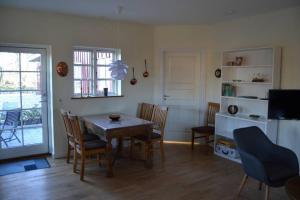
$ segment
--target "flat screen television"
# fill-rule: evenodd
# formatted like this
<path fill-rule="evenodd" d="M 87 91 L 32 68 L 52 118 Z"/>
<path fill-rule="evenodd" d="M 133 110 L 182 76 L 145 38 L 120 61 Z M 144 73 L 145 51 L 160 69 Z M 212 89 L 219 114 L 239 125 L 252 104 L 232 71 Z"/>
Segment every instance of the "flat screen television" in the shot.
<path fill-rule="evenodd" d="M 300 120 L 300 90 L 296 90 L 284 89 L 280 90 L 278 89 L 269 90 L 268 114 L 268 118 L 270 119 L 287 120 Z"/>

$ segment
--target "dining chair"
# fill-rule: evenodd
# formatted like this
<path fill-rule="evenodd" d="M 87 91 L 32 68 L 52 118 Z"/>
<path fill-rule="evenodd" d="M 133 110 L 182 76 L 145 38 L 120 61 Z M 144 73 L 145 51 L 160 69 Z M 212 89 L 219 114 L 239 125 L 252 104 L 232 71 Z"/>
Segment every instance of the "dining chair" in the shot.
<path fill-rule="evenodd" d="M 69 118 L 68 117 L 68 112 L 64 111 L 66 110 L 61 109 L 60 111 L 61 115 L 62 118 L 64 123 L 65 129 L 65 133 L 67 137 L 67 151 L 66 162 L 69 163 L 70 159 L 70 155 L 72 150 L 74 150 L 74 136 L 72 130 L 72 129 Z M 85 133 L 83 136 L 84 140 L 84 141 L 99 140 L 99 137 L 97 135 Z"/>
<path fill-rule="evenodd" d="M 211 136 L 214 134 L 215 130 L 215 115 L 220 109 L 220 104 L 211 102 L 208 102 L 208 107 L 206 117 L 206 122 L 204 126 L 197 127 L 193 127 L 191 130 L 192 132 L 191 145 L 192 151 L 194 148 L 194 143 L 195 139 L 200 138 L 205 138 L 206 144 L 207 144 L 214 141 L 213 140 L 209 140 L 210 136 Z"/>
<path fill-rule="evenodd" d="M 144 102 L 140 104 L 140 111 L 138 117 L 145 120 L 151 121 L 152 116 L 153 112 L 154 106 L 153 104 L 145 103 Z"/>
<path fill-rule="evenodd" d="M 80 171 L 80 180 L 83 181 L 84 177 L 85 165 L 85 161 L 87 157 L 91 157 L 93 155 L 97 155 L 97 161 L 100 162 L 100 156 L 101 154 L 105 154 L 106 150 L 106 142 L 100 139 L 96 140 L 85 141 L 84 138 L 84 134 L 80 126 L 80 122 L 78 118 L 78 116 L 72 115 L 69 114 L 68 117 L 70 121 L 71 126 L 74 137 L 74 157 L 73 168 L 73 172 L 76 173 L 77 167 L 78 154 L 79 155 L 80 155 L 81 164 Z"/>
<path fill-rule="evenodd" d="M 146 121 L 151 121 L 151 119 L 153 112 L 154 105 L 149 103 L 144 103 L 144 102 L 139 104 L 139 111 L 137 117 L 141 119 L 148 120 Z M 120 137 L 119 142 L 122 142 L 124 140 L 128 141 L 131 140 L 131 137 L 124 137 L 126 138 L 121 138 Z"/>
<path fill-rule="evenodd" d="M 290 178 L 299 176 L 299 167 L 298 160 L 296 154 L 292 151 L 288 149 L 272 143 L 269 139 L 260 128 L 254 126 L 250 127 L 236 129 L 234 131 L 234 139 L 237 145 L 237 148 L 241 158 L 242 164 L 245 174 L 239 189 L 238 195 L 240 194 L 247 181 L 248 177 L 251 177 L 266 185 L 265 200 L 269 200 L 269 187 L 280 187 L 285 185 L 285 184 Z"/>
<path fill-rule="evenodd" d="M 164 150 L 163 141 L 164 135 L 164 131 L 166 123 L 168 110 L 168 107 L 161 106 L 157 105 L 153 105 L 153 113 L 151 119 L 153 123 L 153 131 L 151 135 L 151 143 L 159 142 L 160 146 L 160 154 L 163 161 L 165 157 Z M 148 136 L 146 135 L 139 135 L 131 138 L 131 142 L 130 149 L 132 155 L 133 147 L 135 141 L 144 143 L 148 142 Z M 155 149 L 149 149 L 148 145 L 144 145 L 145 147 L 145 156 L 147 155 L 148 151 L 152 151 Z"/>
<path fill-rule="evenodd" d="M 3 141 L 7 148 L 8 146 L 8 144 L 6 143 L 13 141 L 13 140 L 17 140 L 20 144 L 21 142 L 17 135 L 16 134 L 17 126 L 19 126 L 20 122 L 21 113 L 21 109 L 16 109 L 14 110 L 10 110 L 6 112 L 4 123 L 1 125 L 0 126 L 0 142 L 2 142 Z M 3 136 L 3 133 L 7 131 L 11 133 L 10 134 L 7 138 L 7 136 Z"/>

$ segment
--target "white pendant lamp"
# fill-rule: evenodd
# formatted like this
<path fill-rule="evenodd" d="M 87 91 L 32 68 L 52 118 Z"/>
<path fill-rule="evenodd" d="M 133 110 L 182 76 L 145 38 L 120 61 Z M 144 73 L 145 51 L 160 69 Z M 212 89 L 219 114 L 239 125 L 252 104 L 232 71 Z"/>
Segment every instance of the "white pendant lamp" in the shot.
<path fill-rule="evenodd" d="M 113 62 L 109 65 L 109 71 L 111 71 L 111 77 L 116 80 L 124 80 L 126 75 L 128 71 L 128 65 L 126 64 L 121 60 L 117 60 Z"/>
<path fill-rule="evenodd" d="M 113 62 L 109 65 L 109 71 L 111 71 L 111 77 L 116 80 L 124 80 L 126 75 L 128 71 L 128 65 L 121 60 L 117 60 Z M 123 6 L 118 6 L 116 11 L 119 16 L 123 10 Z M 119 39 L 119 23 L 118 25 L 117 36 L 118 38 L 117 43 Z"/>

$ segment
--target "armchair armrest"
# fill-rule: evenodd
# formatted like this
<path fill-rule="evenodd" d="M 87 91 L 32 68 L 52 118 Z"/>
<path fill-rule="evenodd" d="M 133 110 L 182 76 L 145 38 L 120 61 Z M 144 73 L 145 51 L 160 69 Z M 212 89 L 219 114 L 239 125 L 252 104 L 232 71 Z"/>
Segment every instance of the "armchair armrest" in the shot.
<path fill-rule="evenodd" d="M 267 175 L 266 175 L 264 167 L 261 161 L 257 158 L 251 154 L 247 153 L 244 151 L 239 149 L 239 151 L 241 158 L 243 167 L 246 174 L 251 177 L 264 182 L 267 180 Z"/>
<path fill-rule="evenodd" d="M 286 165 L 295 170 L 296 170 L 295 173 L 296 171 L 299 175 L 299 166 L 298 159 L 295 153 L 289 149 L 286 148 L 278 145 L 274 145 L 271 154 L 271 159 L 275 161 L 275 162 L 282 163 L 286 164 Z"/>

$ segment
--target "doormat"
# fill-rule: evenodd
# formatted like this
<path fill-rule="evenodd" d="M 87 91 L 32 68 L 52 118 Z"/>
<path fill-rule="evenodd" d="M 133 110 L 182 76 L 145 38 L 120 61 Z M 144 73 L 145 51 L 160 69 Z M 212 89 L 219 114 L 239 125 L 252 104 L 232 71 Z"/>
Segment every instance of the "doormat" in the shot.
<path fill-rule="evenodd" d="M 51 167 L 46 158 L 35 158 L 37 159 L 32 159 L 17 161 L 6 163 L 4 163 L 0 164 L 0 176 L 22 172 L 24 172 L 38 169 L 49 168 Z"/>

